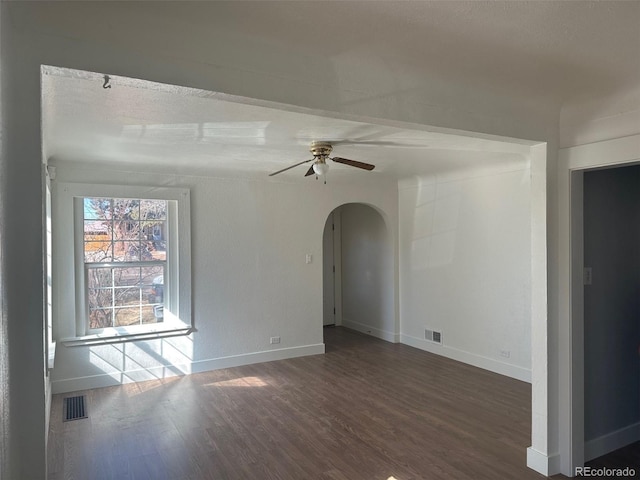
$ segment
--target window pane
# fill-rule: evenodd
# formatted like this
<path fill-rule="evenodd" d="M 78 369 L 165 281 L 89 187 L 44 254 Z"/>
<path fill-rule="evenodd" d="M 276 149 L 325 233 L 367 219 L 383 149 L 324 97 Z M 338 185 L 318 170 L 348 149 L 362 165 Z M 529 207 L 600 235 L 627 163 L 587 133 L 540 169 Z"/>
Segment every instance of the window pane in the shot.
<path fill-rule="evenodd" d="M 158 295 L 156 288 L 150 287 L 142 287 L 142 304 L 161 304 L 163 299 L 162 300 L 162 295 Z"/>
<path fill-rule="evenodd" d="M 163 266 L 151 266 L 147 267 L 141 267 L 141 284 L 144 285 L 163 284 L 163 274 L 164 270 Z"/>
<path fill-rule="evenodd" d="M 113 199 L 113 217 L 115 222 L 119 221 L 134 220 L 138 220 L 140 217 L 140 213 L 139 208 L 140 204 L 140 200 L 134 199 Z"/>
<path fill-rule="evenodd" d="M 111 243 L 107 242 L 97 241 L 92 241 L 90 242 L 85 242 L 84 247 L 84 260 L 86 263 L 105 262 L 112 261 L 112 254 Z"/>
<path fill-rule="evenodd" d="M 93 289 L 106 288 L 112 288 L 112 268 L 88 268 L 87 271 L 87 283 L 88 287 Z"/>
<path fill-rule="evenodd" d="M 148 220 L 154 219 L 161 220 L 165 220 L 167 211 L 167 201 L 163 200 L 141 200 L 140 205 L 141 219 Z"/>
<path fill-rule="evenodd" d="M 121 326 L 127 326 L 140 324 L 140 307 L 136 307 L 132 308 L 121 308 L 115 309 L 114 322 L 114 326 L 118 327 Z"/>
<path fill-rule="evenodd" d="M 138 241 L 141 237 L 140 222 L 134 221 L 113 221 L 113 236 L 115 241 Z"/>
<path fill-rule="evenodd" d="M 153 242 L 153 249 L 151 252 L 152 256 L 154 260 L 165 261 L 166 261 L 167 257 L 166 246 L 166 242 Z"/>
<path fill-rule="evenodd" d="M 114 286 L 117 287 L 138 286 L 140 283 L 140 267 L 115 267 L 114 270 Z"/>
<path fill-rule="evenodd" d="M 128 241 L 126 242 L 114 242 L 113 246 L 114 250 L 113 260 L 115 261 L 124 262 L 139 261 L 141 256 L 141 251 L 142 251 L 140 243 L 137 241 Z"/>
<path fill-rule="evenodd" d="M 92 237 L 97 237 L 98 240 L 110 239 L 110 235 L 109 228 L 110 222 L 106 220 L 84 220 L 84 229 L 85 241 L 90 241 Z"/>
<path fill-rule="evenodd" d="M 143 300 L 145 300 L 149 303 L 156 304 L 164 304 L 164 281 L 163 268 L 159 266 L 155 267 L 142 267 Z"/>
<path fill-rule="evenodd" d="M 94 309 L 111 307 L 113 304 L 113 296 L 114 292 L 113 289 L 88 289 L 88 306 L 90 310 Z"/>
<path fill-rule="evenodd" d="M 108 328 L 113 326 L 113 319 L 112 317 L 113 313 L 113 309 L 95 309 L 89 311 L 89 328 L 92 329 Z"/>
<path fill-rule="evenodd" d="M 146 306 L 141 308 L 141 323 L 146 324 L 155 323 L 162 320 L 162 307 L 160 306 L 156 308 L 152 306 Z M 160 318 L 156 317 L 160 314 Z"/>
<path fill-rule="evenodd" d="M 140 245 L 139 250 L 140 259 L 143 261 L 152 261 L 156 260 L 153 254 L 153 247 L 152 242 L 143 241 Z"/>
<path fill-rule="evenodd" d="M 112 216 L 112 210 L 111 199 L 105 198 L 84 198 L 84 219 L 110 219 Z"/>
<path fill-rule="evenodd" d="M 118 307 L 133 306 L 140 306 L 140 298 L 141 290 L 138 288 L 118 288 L 114 290 L 114 306 Z"/>

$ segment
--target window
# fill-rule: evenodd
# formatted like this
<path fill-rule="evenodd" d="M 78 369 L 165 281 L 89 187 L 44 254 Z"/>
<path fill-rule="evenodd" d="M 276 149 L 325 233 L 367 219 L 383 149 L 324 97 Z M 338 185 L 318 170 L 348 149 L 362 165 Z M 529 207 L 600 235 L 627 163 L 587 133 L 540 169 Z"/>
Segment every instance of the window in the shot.
<path fill-rule="evenodd" d="M 57 303 L 54 309 L 59 335 L 67 345 L 145 338 L 166 334 L 188 333 L 191 327 L 190 310 L 190 251 L 189 190 L 172 188 L 94 185 L 62 183 L 57 186 L 56 210 L 54 214 L 54 299 Z M 64 285 L 75 285 L 75 289 L 63 288 Z"/>
<path fill-rule="evenodd" d="M 163 320 L 164 295 L 163 290 L 166 270 L 167 246 L 166 238 L 168 209 L 166 200 L 84 197 L 83 202 L 83 241 L 85 286 L 84 290 L 89 332 L 110 327 L 119 327 L 157 323 Z"/>

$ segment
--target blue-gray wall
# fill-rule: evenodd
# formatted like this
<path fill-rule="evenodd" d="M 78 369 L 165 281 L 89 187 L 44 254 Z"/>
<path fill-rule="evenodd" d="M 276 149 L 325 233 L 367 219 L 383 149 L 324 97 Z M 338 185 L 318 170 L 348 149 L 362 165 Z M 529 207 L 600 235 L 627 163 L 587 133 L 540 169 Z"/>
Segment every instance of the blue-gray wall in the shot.
<path fill-rule="evenodd" d="M 639 354 L 640 336 L 640 166 L 627 167 L 593 171 L 584 173 L 584 235 L 585 267 L 592 267 L 592 284 L 585 287 L 585 326 L 585 441 L 593 440 L 640 421 L 640 358 Z"/>

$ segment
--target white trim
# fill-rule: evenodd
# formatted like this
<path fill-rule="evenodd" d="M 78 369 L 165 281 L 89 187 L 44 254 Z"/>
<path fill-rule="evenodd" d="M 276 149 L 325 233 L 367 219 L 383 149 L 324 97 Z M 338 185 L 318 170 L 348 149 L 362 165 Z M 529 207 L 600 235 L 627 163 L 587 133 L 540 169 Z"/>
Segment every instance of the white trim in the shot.
<path fill-rule="evenodd" d="M 557 454 L 549 456 L 542 453 L 530 447 L 527 450 L 527 467 L 532 469 L 543 475 L 548 476 L 556 475 L 560 470 L 560 456 Z"/>
<path fill-rule="evenodd" d="M 609 433 L 595 439 L 585 442 L 584 447 L 584 456 L 585 462 L 594 459 L 640 440 L 640 422 L 636 423 Z"/>
<path fill-rule="evenodd" d="M 322 354 L 326 353 L 324 344 L 313 344 L 309 345 L 273 350 L 201 360 L 183 364 L 170 364 L 157 366 L 152 368 L 123 371 L 117 371 L 103 374 L 52 381 L 52 392 L 56 394 L 124 384 L 178 376 L 258 363 L 288 359 L 305 356 Z"/>
<path fill-rule="evenodd" d="M 530 337 L 531 348 L 529 381 L 532 385 L 531 392 L 531 447 L 540 452 L 548 452 L 550 448 L 550 395 L 549 340 L 549 313 L 550 304 L 548 279 L 550 274 L 549 239 L 554 233 L 548 209 L 553 199 L 551 187 L 548 182 L 551 162 L 548 144 L 544 143 L 532 147 L 530 155 L 531 241 L 531 257 L 530 268 L 531 282 Z"/>
<path fill-rule="evenodd" d="M 61 343 L 68 347 L 94 345 L 99 345 L 139 340 L 148 340 L 167 337 L 190 334 L 193 330 L 191 326 L 161 328 L 162 324 L 154 324 L 146 327 L 145 329 L 135 333 L 124 331 L 118 328 L 106 329 L 99 334 L 87 335 L 79 337 L 72 337 L 60 339 Z M 160 327 L 154 328 L 158 325 L 160 325 Z"/>
<path fill-rule="evenodd" d="M 335 319 L 336 326 L 341 326 L 343 321 L 342 296 L 342 233 L 341 208 L 338 207 L 332 211 L 334 224 L 335 228 L 333 238 L 334 242 L 333 247 L 335 271 L 334 280 L 334 300 L 336 311 Z"/>
<path fill-rule="evenodd" d="M 384 330 L 375 328 L 368 325 L 353 321 L 349 319 L 343 317 L 342 322 L 342 326 L 359 332 L 364 333 L 389 342 L 396 343 L 400 342 L 400 335 Z"/>
<path fill-rule="evenodd" d="M 593 168 L 599 168 L 633 162 L 640 160 L 640 134 L 573 147 L 559 149 L 559 160 L 565 162 L 569 170 L 577 170 Z M 611 155 L 612 150 L 617 154 Z"/>
<path fill-rule="evenodd" d="M 451 359 L 496 373 L 529 383 L 531 383 L 531 370 L 526 368 L 506 363 L 486 357 L 454 348 L 446 345 L 442 345 L 427 341 L 419 338 L 403 334 L 401 336 L 401 343 Z"/>

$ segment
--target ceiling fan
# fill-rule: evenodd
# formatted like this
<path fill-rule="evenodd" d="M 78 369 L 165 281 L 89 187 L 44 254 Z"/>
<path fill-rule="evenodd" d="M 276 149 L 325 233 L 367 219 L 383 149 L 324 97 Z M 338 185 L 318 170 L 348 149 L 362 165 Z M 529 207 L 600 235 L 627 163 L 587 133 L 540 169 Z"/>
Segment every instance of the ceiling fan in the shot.
<path fill-rule="evenodd" d="M 328 142 L 312 142 L 310 148 L 313 158 L 295 164 L 270 174 L 269 176 L 273 176 L 295 167 L 312 161 L 313 163 L 304 176 L 314 175 L 319 176 L 325 175 L 329 169 L 329 165 L 327 164 L 327 160 L 371 171 L 376 167 L 374 165 L 339 157 L 330 158 L 329 155 L 332 151 L 332 145 Z"/>

